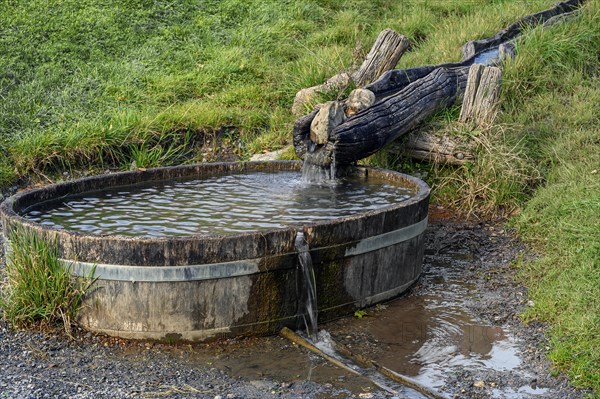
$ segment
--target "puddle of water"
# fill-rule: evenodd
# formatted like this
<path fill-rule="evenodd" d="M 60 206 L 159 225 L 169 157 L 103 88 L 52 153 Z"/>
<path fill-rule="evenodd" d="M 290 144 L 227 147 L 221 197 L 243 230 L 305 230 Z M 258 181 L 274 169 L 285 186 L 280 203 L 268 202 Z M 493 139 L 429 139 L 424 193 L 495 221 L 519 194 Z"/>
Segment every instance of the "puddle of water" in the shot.
<path fill-rule="evenodd" d="M 499 60 L 499 47 L 496 47 L 491 49 L 484 51 L 480 53 L 475 56 L 474 63 L 477 64 L 489 65 Z"/>
<path fill-rule="evenodd" d="M 277 337 L 263 337 L 265 338 L 245 339 L 237 340 L 235 344 L 220 346 L 216 344 L 212 344 L 190 351 L 179 349 L 172 349 L 176 352 L 185 352 L 185 357 L 191 364 L 207 366 L 226 371 L 228 375 L 248 381 L 260 382 L 264 380 L 268 380 L 278 383 L 290 383 L 310 381 L 320 384 L 329 384 L 338 389 L 343 389 L 355 394 L 371 391 L 377 391 L 377 387 L 366 380 L 350 374 L 334 366 L 319 356 L 307 353 L 283 338 Z"/>
<path fill-rule="evenodd" d="M 428 252 L 426 259 L 426 269 L 421 278 L 421 286 L 411 294 L 367 311 L 376 317 L 346 318 L 324 325 L 336 341 L 343 343 L 356 354 L 370 359 L 429 388 L 440 392 L 453 372 L 463 370 L 493 370 L 497 372 L 522 372 L 518 345 L 510 330 L 480 323 L 467 305 L 476 298 L 476 285 L 465 280 L 465 269 L 478 262 L 476 254 L 446 253 L 442 255 Z M 251 381 L 298 382 L 311 381 L 321 384 L 328 384 L 356 395 L 360 393 L 380 391 L 375 385 L 362 378 L 337 368 L 315 355 L 308 354 L 281 337 L 234 340 L 232 344 L 213 344 L 190 351 L 183 351 L 189 362 L 224 370 L 231 376 Z M 493 398 L 532 398 L 549 394 L 549 389 L 524 386 L 519 388 L 495 388 L 490 392 Z M 408 397 L 403 390 L 393 387 Z"/>
<path fill-rule="evenodd" d="M 387 304 L 377 312 L 377 316 L 360 320 L 347 320 L 336 323 L 333 332 L 336 336 L 359 331 L 358 338 L 353 336 L 348 344 L 355 347 L 356 352 L 369 357 L 386 367 L 409 377 L 430 388 L 440 389 L 445 383 L 449 369 L 491 369 L 501 371 L 513 370 L 521 364 L 516 343 L 510 332 L 500 327 L 487 325 L 477 322 L 464 303 L 475 293 L 473 284 L 464 281 L 463 268 L 468 267 L 473 257 L 459 253 L 442 257 L 436 256 L 422 277 L 427 288 Z M 370 339 L 374 340 L 375 345 L 363 342 Z"/>
<path fill-rule="evenodd" d="M 534 397 L 537 396 L 546 395 L 550 390 L 546 388 L 534 388 L 530 386 L 524 386 L 516 390 L 511 388 L 507 388 L 503 390 L 496 389 L 492 390 L 492 398 L 513 399 L 520 399 L 526 396 L 530 396 Z"/>

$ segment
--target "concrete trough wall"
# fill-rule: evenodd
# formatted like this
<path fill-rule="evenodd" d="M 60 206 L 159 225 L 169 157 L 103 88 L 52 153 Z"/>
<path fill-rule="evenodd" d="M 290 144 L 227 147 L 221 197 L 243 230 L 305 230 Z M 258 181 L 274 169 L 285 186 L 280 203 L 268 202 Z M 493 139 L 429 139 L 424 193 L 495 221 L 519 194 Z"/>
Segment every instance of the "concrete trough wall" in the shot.
<path fill-rule="evenodd" d="M 273 230 L 221 236 L 202 236 L 167 238 L 131 238 L 119 236 L 96 236 L 45 227 L 22 218 L 19 213 L 32 204 L 68 195 L 110 187 L 131 185 L 142 182 L 179 179 L 201 179 L 209 176 L 259 171 L 300 170 L 300 162 L 273 162 L 223 163 L 161 168 L 99 176 L 20 193 L 0 204 L 0 213 L 5 237 L 11 229 L 20 228 L 37 234 L 58 244 L 60 258 L 73 265 L 73 274 L 83 276 L 95 267 L 96 283 L 91 293 L 86 296 L 80 318 L 81 324 L 89 330 L 127 338 L 198 341 L 234 335 L 274 334 L 284 325 L 297 326 L 299 310 L 303 309 L 304 283 L 295 246 L 296 235 L 301 230 L 309 244 L 315 270 L 320 322 L 396 296 L 408 288 L 419 277 L 423 256 L 423 236 L 427 221 L 429 188 L 419 180 L 399 173 L 371 168 L 357 168 L 355 173 L 370 174 L 414 188 L 417 192 L 412 199 L 386 208 L 324 222 Z"/>

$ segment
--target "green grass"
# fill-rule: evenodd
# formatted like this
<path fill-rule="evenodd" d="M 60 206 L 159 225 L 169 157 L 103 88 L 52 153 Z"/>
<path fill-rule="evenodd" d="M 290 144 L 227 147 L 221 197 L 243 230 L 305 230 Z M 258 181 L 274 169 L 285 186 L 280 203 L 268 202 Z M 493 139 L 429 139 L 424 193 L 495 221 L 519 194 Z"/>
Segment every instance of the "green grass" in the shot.
<path fill-rule="evenodd" d="M 525 315 L 526 320 L 541 320 L 550 322 L 552 327 L 550 359 L 563 370 L 567 371 L 574 384 L 583 387 L 592 387 L 600 394 L 600 335 L 600 247 L 600 178 L 597 173 L 600 163 L 598 131 L 581 130 L 571 133 L 569 138 L 560 138 L 555 143 L 557 165 L 552 169 L 548 182 L 524 208 L 516 223 L 525 238 L 535 242 L 544 256 L 538 260 L 525 265 L 520 274 L 530 290 L 530 297 L 535 304 Z"/>
<path fill-rule="evenodd" d="M 525 315 L 526 320 L 536 319 L 551 322 L 551 349 L 549 357 L 560 369 L 566 371 L 574 385 L 593 388 L 600 396 L 600 273 L 600 107 L 600 83 L 598 54 L 600 54 L 600 2 L 592 0 L 582 18 L 565 25 L 546 30 L 537 29 L 523 41 L 519 51 L 520 57 L 507 69 L 506 108 L 506 119 L 520 126 L 527 137 L 524 151 L 531 155 L 531 161 L 542 177 L 543 184 L 523 207 L 515 223 L 522 235 L 535 244 L 543 255 L 539 260 L 525 265 L 520 276 L 530 289 L 530 297 L 535 304 Z M 523 93 L 527 101 L 519 100 L 515 93 Z"/>
<path fill-rule="evenodd" d="M 279 149 L 290 142 L 293 117 L 289 111 L 294 94 L 301 88 L 316 84 L 362 60 L 380 30 L 391 27 L 413 39 L 416 51 L 406 56 L 401 65 L 407 66 L 459 59 L 461 45 L 469 39 L 489 35 L 520 16 L 550 6 L 552 0 L 490 2 L 486 0 L 435 2 L 412 0 L 393 2 L 359 0 L 331 1 L 290 1 L 190 0 L 175 2 L 68 0 L 60 2 L 4 0 L 0 13 L 0 140 L 0 185 L 5 185 L 20 176 L 41 175 L 73 168 L 127 167 L 140 157 L 140 151 L 152 152 L 153 164 L 165 165 L 203 159 L 179 144 L 187 138 L 189 143 L 203 143 L 205 135 L 219 134 L 224 126 L 236 131 L 242 158 L 263 150 Z"/>
<path fill-rule="evenodd" d="M 70 268 L 63 266 L 58 260 L 56 247 L 34 235 L 20 231 L 14 231 L 9 237 L 9 249 L 6 259 L 6 266 L 2 273 L 4 278 L 0 295 L 0 305 L 4 318 L 19 327 L 37 325 L 52 326 L 57 323 L 62 323 L 66 332 L 70 334 L 72 323 L 75 319 L 80 308 L 82 299 L 90 285 L 91 278 L 78 280 L 72 277 Z"/>

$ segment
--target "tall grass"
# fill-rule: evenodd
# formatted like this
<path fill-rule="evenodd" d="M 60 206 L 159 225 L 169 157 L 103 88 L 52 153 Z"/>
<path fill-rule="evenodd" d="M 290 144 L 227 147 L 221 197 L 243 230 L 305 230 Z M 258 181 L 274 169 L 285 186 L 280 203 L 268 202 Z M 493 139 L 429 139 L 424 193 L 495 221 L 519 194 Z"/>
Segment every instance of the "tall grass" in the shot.
<path fill-rule="evenodd" d="M 179 163 L 187 159 L 196 160 L 187 150 L 157 138 L 191 135 L 190 143 L 201 143 L 203 135 L 222 131 L 223 126 L 237 131 L 242 158 L 266 149 L 277 149 L 290 142 L 293 117 L 289 111 L 294 94 L 301 88 L 313 85 L 359 62 L 381 30 L 389 26 L 413 39 L 415 51 L 401 61 L 402 67 L 460 58 L 460 46 L 469 39 L 489 35 L 520 16 L 550 6 L 552 0 L 490 2 L 486 0 L 435 2 L 412 0 L 393 2 L 358 0 L 326 1 L 193 0 L 174 2 L 75 1 L 47 2 L 25 0 L 7 2 L 0 10 L 0 133 L 0 185 L 21 176 L 71 168 L 115 166 L 127 168 L 145 146 L 161 164 Z"/>
<path fill-rule="evenodd" d="M 582 17 L 568 24 L 545 30 L 536 30 L 523 41 L 520 47 L 521 58 L 507 69 L 507 110 L 516 124 L 523 126 L 527 137 L 527 151 L 535 156 L 535 166 L 544 178 L 544 184 L 524 207 L 515 224 L 524 237 L 538 246 L 544 256 L 538 260 L 524 266 L 520 277 L 530 286 L 530 295 L 535 304 L 525 315 L 526 320 L 535 319 L 549 321 L 552 326 L 550 359 L 571 376 L 571 381 L 578 386 L 591 387 L 600 394 L 600 325 L 600 204 L 600 112 L 600 75 L 598 54 L 600 54 L 600 1 L 590 1 Z M 515 92 L 525 92 L 529 101 L 515 101 Z"/>
<path fill-rule="evenodd" d="M 66 332 L 70 334 L 72 324 L 80 308 L 82 299 L 92 282 L 91 277 L 78 280 L 71 276 L 71 268 L 64 265 L 58 260 L 56 247 L 33 234 L 15 230 L 9 235 L 9 250 L 6 257 L 6 266 L 4 272 L 4 281 L 1 287 L 0 296 L 0 305 L 4 318 L 17 326 L 29 326 L 36 324 L 51 326 L 57 323 L 62 323 Z"/>

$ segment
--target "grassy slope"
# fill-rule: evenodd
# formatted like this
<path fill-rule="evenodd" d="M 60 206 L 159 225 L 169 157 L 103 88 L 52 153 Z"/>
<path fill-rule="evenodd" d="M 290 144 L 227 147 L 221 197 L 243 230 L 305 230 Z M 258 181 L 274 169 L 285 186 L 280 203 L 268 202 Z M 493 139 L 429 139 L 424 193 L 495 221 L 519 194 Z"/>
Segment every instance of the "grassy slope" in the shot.
<path fill-rule="evenodd" d="M 571 376 L 571 380 L 577 385 L 593 387 L 600 396 L 600 259 L 600 78 L 599 74 L 600 34 L 600 2 L 592 1 L 582 18 L 569 24 L 546 30 L 536 30 L 521 44 L 520 57 L 507 70 L 507 93 L 514 101 L 507 101 L 505 120 L 520 125 L 527 134 L 526 150 L 531 162 L 543 178 L 545 183 L 525 205 L 515 223 L 523 235 L 537 244 L 544 256 L 539 260 L 524 266 L 521 275 L 530 288 L 530 296 L 535 304 L 526 314 L 526 318 L 550 321 L 552 326 L 552 348 L 549 357 Z"/>
<path fill-rule="evenodd" d="M 55 169 L 119 164 L 126 166 L 133 160 L 148 159 L 150 151 L 167 152 L 146 166 L 182 161 L 185 150 L 180 145 L 185 132 L 192 141 L 227 125 L 243 146 L 243 155 L 264 149 L 280 147 L 290 139 L 292 118 L 288 110 L 297 89 L 318 83 L 354 63 L 353 50 L 358 42 L 363 43 L 362 52 L 366 51 L 381 28 L 392 27 L 415 39 L 419 51 L 406 57 L 405 66 L 459 58 L 459 48 L 467 39 L 488 35 L 521 15 L 547 7 L 552 0 L 490 2 L 486 0 L 428 2 L 420 0 L 397 2 L 359 0 L 335 1 L 191 0 L 175 2 L 68 0 L 59 2 L 3 0 L 0 15 L 0 147 L 0 184 L 33 172 L 46 173 Z"/>
<path fill-rule="evenodd" d="M 290 141 L 292 117 L 287 110 L 297 89 L 316 84 L 361 59 L 355 55 L 366 52 L 380 29 L 392 27 L 415 41 L 415 51 L 406 55 L 399 66 L 412 66 L 460 59 L 460 46 L 468 40 L 489 35 L 521 16 L 551 6 L 555 0 L 512 1 L 462 0 L 439 2 L 416 0 L 397 2 L 357 0 L 283 1 L 191 0 L 176 2 L 65 0 L 61 2 L 2 0 L 0 11 L 0 187 L 18 176 L 64 168 L 127 164 L 136 158 L 154 164 L 178 162 L 189 156 L 181 144 L 183 135 L 191 140 L 227 125 L 242 144 L 243 155 L 264 149 L 275 149 Z M 551 357 L 576 383 L 600 390 L 598 377 L 600 316 L 599 169 L 600 86 L 598 82 L 599 0 L 592 0 L 587 12 L 580 20 L 548 30 L 536 30 L 519 44 L 519 58 L 505 68 L 502 112 L 495 126 L 480 131 L 446 121 L 455 116 L 452 111 L 438 116 L 434 121 L 452 133 L 469 136 L 481 143 L 479 163 L 456 169 L 432 167 L 437 198 L 464 206 L 468 210 L 520 209 L 516 224 L 523 236 L 537 244 L 545 257 L 522 267 L 521 276 L 529 286 L 535 305 L 525 317 L 550 321 L 554 327 Z"/>

